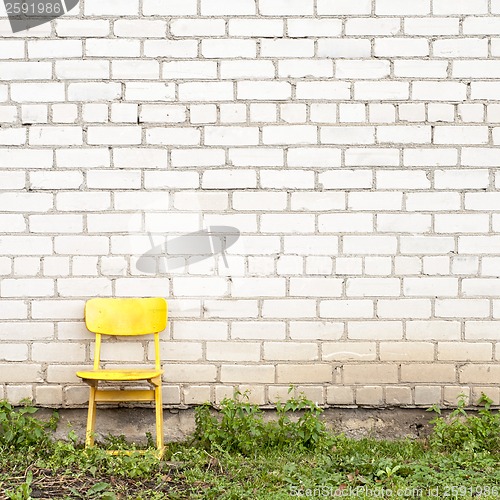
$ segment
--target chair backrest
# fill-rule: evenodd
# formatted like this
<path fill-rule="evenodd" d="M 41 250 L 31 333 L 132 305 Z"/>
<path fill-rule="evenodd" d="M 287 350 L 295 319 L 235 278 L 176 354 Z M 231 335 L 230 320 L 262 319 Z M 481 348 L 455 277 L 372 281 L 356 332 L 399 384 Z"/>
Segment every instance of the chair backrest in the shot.
<path fill-rule="evenodd" d="M 167 304 L 165 299 L 161 298 L 95 298 L 87 301 L 85 307 L 85 322 L 88 330 L 96 334 L 96 341 L 94 363 L 94 369 L 99 369 L 100 359 L 101 335 L 122 336 L 133 336 L 154 334 L 155 346 L 155 362 L 156 368 L 160 368 L 159 344 L 159 333 L 165 329 L 167 322 Z"/>

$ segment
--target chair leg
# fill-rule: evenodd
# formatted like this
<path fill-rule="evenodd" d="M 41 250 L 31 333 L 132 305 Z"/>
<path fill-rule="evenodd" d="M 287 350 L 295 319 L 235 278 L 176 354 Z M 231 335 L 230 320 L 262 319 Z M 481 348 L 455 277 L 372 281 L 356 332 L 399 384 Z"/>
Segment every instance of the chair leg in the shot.
<path fill-rule="evenodd" d="M 161 376 L 155 384 L 155 403 L 156 425 L 156 440 L 158 452 L 162 455 L 164 447 L 163 422 L 163 412 L 162 397 L 162 393 Z"/>
<path fill-rule="evenodd" d="M 96 402 L 95 397 L 97 388 L 97 384 L 95 384 L 90 386 L 90 390 L 89 401 L 87 422 L 85 448 L 90 447 L 94 445 L 94 437 L 96 417 Z"/>

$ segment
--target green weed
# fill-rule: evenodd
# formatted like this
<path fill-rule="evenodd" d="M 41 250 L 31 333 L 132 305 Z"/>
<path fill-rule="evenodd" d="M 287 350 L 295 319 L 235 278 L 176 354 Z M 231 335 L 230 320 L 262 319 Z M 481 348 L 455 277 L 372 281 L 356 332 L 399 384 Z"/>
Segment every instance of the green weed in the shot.
<path fill-rule="evenodd" d="M 20 449 L 25 449 L 33 446 L 42 447 L 49 444 L 50 439 L 47 431 L 51 430 L 55 430 L 58 420 L 58 413 L 54 412 L 51 419 L 47 422 L 42 421 L 32 416 L 38 411 L 25 400 L 20 408 L 15 408 L 9 403 L 5 401 L 0 401 L 0 450 L 5 450 L 9 448 Z"/>
<path fill-rule="evenodd" d="M 434 406 L 429 410 L 436 412 L 438 416 L 431 421 L 434 428 L 429 442 L 436 450 L 452 452 L 457 451 L 482 452 L 480 451 L 495 452 L 500 452 L 500 413 L 491 411 L 492 400 L 483 394 L 478 403 L 483 405 L 476 415 L 469 415 L 465 409 L 466 405 L 465 395 L 461 394 L 458 400 L 457 408 L 447 417 L 442 416 L 440 408 Z"/>
<path fill-rule="evenodd" d="M 316 404 L 302 396 L 298 399 L 293 398 L 283 404 L 279 402 L 276 407 L 278 419 L 274 420 L 264 421 L 262 409 L 248 401 L 248 394 L 236 392 L 233 399 L 226 398 L 222 401 L 217 415 L 212 414 L 210 405 L 206 404 L 195 409 L 195 417 L 196 429 L 194 435 L 195 442 L 204 449 L 211 451 L 216 450 L 247 455 L 258 453 L 263 450 L 293 446 L 299 449 L 310 450 L 329 445 L 329 435 L 324 424 L 319 418 L 322 411 Z"/>

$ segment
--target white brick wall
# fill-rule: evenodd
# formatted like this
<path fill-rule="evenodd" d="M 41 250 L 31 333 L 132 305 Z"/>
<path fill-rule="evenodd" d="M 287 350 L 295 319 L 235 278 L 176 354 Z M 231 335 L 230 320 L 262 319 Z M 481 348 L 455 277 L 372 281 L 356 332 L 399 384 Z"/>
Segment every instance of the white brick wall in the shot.
<path fill-rule="evenodd" d="M 162 340 L 167 405 L 218 401 L 238 386 L 252 389 L 256 403 L 267 404 L 285 393 L 290 382 L 320 402 L 335 405 L 407 405 L 452 404 L 459 390 L 476 400 L 482 390 L 498 401 L 500 280 L 500 2 L 496 0 L 224 0 L 114 1 L 81 0 L 79 8 L 51 23 L 14 35 L 3 29 L 0 41 L 0 392 L 16 403 L 28 395 L 41 405 L 78 405 L 86 402 L 74 372 L 92 361 L 92 337 L 82 325 L 84 300 L 92 296 L 162 295 L 170 301 L 170 324 Z M 242 234 L 225 255 L 202 259 L 213 250 L 199 247 L 162 254 L 162 241 L 212 226 L 235 226 Z M 123 359 L 141 365 L 153 359 L 150 341 L 105 347 L 106 362 L 114 365 Z"/>

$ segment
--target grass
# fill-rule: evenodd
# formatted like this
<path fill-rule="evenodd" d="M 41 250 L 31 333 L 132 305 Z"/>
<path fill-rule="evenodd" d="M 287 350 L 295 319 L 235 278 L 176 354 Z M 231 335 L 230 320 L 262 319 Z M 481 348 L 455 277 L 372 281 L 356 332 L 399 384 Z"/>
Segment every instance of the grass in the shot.
<path fill-rule="evenodd" d="M 483 398 L 483 410 L 473 414 L 466 411 L 464 399 L 459 400 L 457 409 L 445 418 L 437 407 L 430 439 L 392 441 L 369 439 L 354 440 L 327 432 L 320 418 L 321 409 L 303 398 L 278 405 L 276 421 L 264 422 L 261 411 L 245 399 L 244 395 L 236 395 L 235 399 L 225 399 L 217 415 L 206 405 L 196 410 L 196 432 L 188 442 L 170 444 L 162 461 L 157 460 L 153 453 L 110 456 L 103 449 L 132 446 L 120 437 L 109 438 L 102 446 L 85 451 L 71 431 L 67 441 L 51 441 L 50 430 L 56 425 L 56 415 L 49 423 L 38 420 L 33 407 L 12 408 L 7 402 L 0 403 L 0 499 L 28 500 L 34 498 L 157 500 L 164 499 L 267 499 L 351 497 L 356 498 L 500 498 L 500 415 L 491 409 L 489 399 Z"/>

